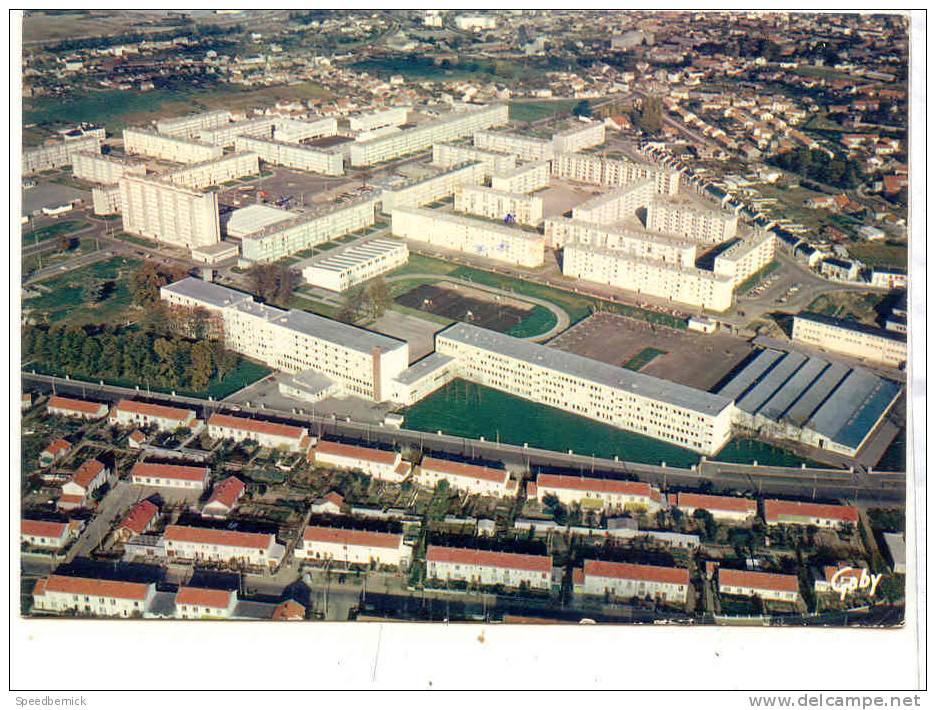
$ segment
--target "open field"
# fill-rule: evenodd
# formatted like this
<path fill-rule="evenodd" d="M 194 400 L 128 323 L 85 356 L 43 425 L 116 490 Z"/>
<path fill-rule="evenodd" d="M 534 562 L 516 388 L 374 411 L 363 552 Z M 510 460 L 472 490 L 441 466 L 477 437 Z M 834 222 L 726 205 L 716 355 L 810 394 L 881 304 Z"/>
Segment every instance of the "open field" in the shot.
<path fill-rule="evenodd" d="M 509 102 L 509 119 L 515 121 L 536 121 L 556 115 L 570 115 L 571 109 L 577 104 L 579 100 L 567 99 L 559 100 L 523 101 Z"/>
<path fill-rule="evenodd" d="M 35 229 L 24 229 L 22 235 L 23 246 L 27 246 L 40 243 L 59 236 L 59 235 L 72 233 L 87 227 L 88 223 L 82 220 L 69 220 L 61 222 L 55 223 Z"/>
<path fill-rule="evenodd" d="M 889 266 L 906 268 L 908 261 L 908 249 L 906 245 L 896 244 L 885 242 L 868 242 L 857 244 L 849 244 L 848 249 L 850 254 L 870 267 L 881 266 Z"/>

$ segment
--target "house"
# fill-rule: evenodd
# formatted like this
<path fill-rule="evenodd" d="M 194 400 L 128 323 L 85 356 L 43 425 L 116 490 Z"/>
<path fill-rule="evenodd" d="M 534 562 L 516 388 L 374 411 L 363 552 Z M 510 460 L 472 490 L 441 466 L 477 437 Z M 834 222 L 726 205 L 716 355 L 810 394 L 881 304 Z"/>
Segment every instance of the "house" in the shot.
<path fill-rule="evenodd" d="M 196 491 L 200 494 L 208 485 L 210 468 L 181 465 L 137 462 L 131 470 L 131 483 L 135 485 L 142 485 L 175 488 L 183 488 Z"/>
<path fill-rule="evenodd" d="M 217 439 L 231 439 L 237 441 L 251 440 L 257 442 L 260 446 L 297 453 L 307 453 L 313 442 L 306 429 L 301 427 L 260 420 L 215 413 L 208 418 L 208 432 L 211 437 Z"/>
<path fill-rule="evenodd" d="M 141 430 L 135 430 L 128 435 L 128 446 L 131 448 L 137 449 L 141 448 L 146 441 L 146 436 Z"/>
<path fill-rule="evenodd" d="M 430 579 L 463 581 L 469 583 L 489 586 L 498 585 L 515 588 L 526 587 L 534 589 L 549 590 L 551 586 L 552 557 L 548 556 L 521 554 L 429 545 L 426 552 L 426 576 Z"/>
<path fill-rule="evenodd" d="M 403 543 L 403 535 L 398 533 L 375 532 L 313 525 L 305 528 L 301 544 L 297 546 L 294 554 L 297 560 L 330 560 L 348 565 L 353 564 L 369 565 L 373 562 L 383 565 L 404 568 L 408 567 L 412 554 L 411 548 Z"/>
<path fill-rule="evenodd" d="M 418 478 L 420 485 L 433 488 L 441 481 L 446 481 L 452 488 L 472 494 L 495 496 L 504 496 L 510 493 L 508 488 L 509 474 L 507 470 L 425 456 L 419 467 Z"/>
<path fill-rule="evenodd" d="M 591 478 L 579 476 L 539 473 L 536 480 L 537 500 L 542 504 L 546 496 L 555 496 L 562 503 L 566 505 L 577 503 L 584 508 L 607 510 L 645 510 L 653 512 L 663 507 L 663 498 L 659 491 L 648 483 L 610 479 Z"/>
<path fill-rule="evenodd" d="M 94 492 L 108 482 L 109 470 L 103 463 L 96 459 L 89 459 L 82 464 L 62 487 L 62 494 L 57 501 L 58 508 L 62 510 L 69 510 L 84 507 L 89 501 Z"/>
<path fill-rule="evenodd" d="M 175 596 L 175 619 L 200 619 L 204 620 L 221 619 L 226 619 L 231 617 L 237 604 L 237 592 L 232 590 L 222 590 L 185 586 L 180 586 Z"/>
<path fill-rule="evenodd" d="M 139 617 L 148 610 L 156 592 L 154 583 L 142 583 L 104 580 L 84 577 L 73 577 L 54 574 L 37 580 L 33 590 L 33 611 L 61 614 L 71 612 L 82 615 L 118 617 Z"/>
<path fill-rule="evenodd" d="M 740 522 L 747 521 L 757 516 L 757 504 L 754 500 L 729 496 L 687 493 L 678 493 L 675 497 L 675 507 L 686 515 L 691 516 L 697 510 L 701 509 L 706 510 L 717 520 Z"/>
<path fill-rule="evenodd" d="M 93 420 L 102 418 L 108 414 L 108 404 L 67 397 L 52 395 L 47 403 L 47 412 L 52 415 Z"/>
<path fill-rule="evenodd" d="M 823 260 L 820 264 L 820 273 L 827 278 L 834 281 L 856 281 L 860 272 L 860 267 L 858 262 L 831 257 Z"/>
<path fill-rule="evenodd" d="M 116 535 L 119 540 L 125 541 L 135 536 L 142 535 L 152 530 L 158 520 L 159 508 L 149 500 L 143 500 L 133 506 L 117 527 Z"/>
<path fill-rule="evenodd" d="M 886 288 L 890 290 L 899 289 L 906 289 L 908 284 L 908 277 L 906 269 L 881 267 L 875 267 L 871 273 L 871 285 L 880 288 Z"/>
<path fill-rule="evenodd" d="M 202 517 L 217 518 L 226 518 L 233 510 L 246 491 L 246 485 L 235 476 L 230 476 L 214 486 L 210 498 L 203 507 L 201 513 Z"/>
<path fill-rule="evenodd" d="M 409 474 L 412 468 L 410 463 L 403 460 L 399 452 L 352 445 L 331 441 L 320 441 L 309 455 L 317 466 L 360 471 L 375 478 L 396 483 L 402 482 Z"/>
<path fill-rule="evenodd" d="M 838 581 L 844 581 L 853 579 L 857 581 L 863 574 L 867 574 L 867 570 L 861 567 L 854 567 L 843 564 L 836 565 L 825 565 L 819 570 L 813 570 L 814 580 L 814 591 L 818 594 L 820 593 L 825 594 L 830 593 L 837 594 L 841 592 L 836 587 Z"/>
<path fill-rule="evenodd" d="M 818 527 L 833 529 L 845 523 L 854 524 L 858 523 L 858 512 L 855 507 L 849 506 L 810 503 L 779 500 L 764 500 L 764 517 L 768 526 L 784 524 L 793 525 L 814 525 Z"/>
<path fill-rule="evenodd" d="M 110 420 L 115 425 L 139 427 L 154 426 L 161 430 L 173 431 L 181 427 L 192 428 L 196 422 L 196 414 L 194 410 L 129 400 L 120 400 L 110 413 Z"/>
<path fill-rule="evenodd" d="M 882 230 L 871 225 L 865 225 L 858 228 L 857 232 L 862 237 L 870 241 L 878 241 L 882 240 L 886 237 L 886 233 Z"/>
<path fill-rule="evenodd" d="M 306 609 L 302 604 L 290 599 L 279 604 L 275 609 L 272 616 L 272 620 L 277 621 L 300 621 L 305 619 Z"/>
<path fill-rule="evenodd" d="M 71 444 L 67 441 L 63 439 L 58 439 L 53 441 L 40 453 L 38 458 L 40 466 L 45 467 L 51 466 L 64 458 L 72 448 Z"/>
<path fill-rule="evenodd" d="M 573 578 L 573 589 L 579 593 L 595 596 L 609 596 L 620 599 L 649 598 L 665 603 L 684 604 L 688 601 L 690 583 L 689 570 L 682 568 L 611 562 L 586 559 L 578 579 Z"/>
<path fill-rule="evenodd" d="M 338 493 L 333 491 L 328 493 L 324 496 L 315 500 L 310 507 L 312 514 L 325 514 L 336 515 L 340 514 L 345 503 L 344 498 Z"/>
<path fill-rule="evenodd" d="M 797 576 L 779 574 L 727 569 L 721 568 L 718 572 L 719 593 L 725 594 L 760 598 L 764 600 L 775 601 L 795 602 L 799 600 L 799 584 Z"/>
<path fill-rule="evenodd" d="M 70 537 L 70 531 L 68 522 L 33 520 L 22 518 L 21 523 L 21 543 L 25 543 L 33 547 L 45 548 L 60 550 L 65 547 Z"/>
<path fill-rule="evenodd" d="M 281 562 L 285 551 L 284 547 L 277 543 L 273 534 L 253 533 L 178 525 L 171 525 L 166 528 L 163 539 L 167 557 L 205 561 L 214 561 L 232 563 L 245 563 L 250 565 L 274 568 Z"/>

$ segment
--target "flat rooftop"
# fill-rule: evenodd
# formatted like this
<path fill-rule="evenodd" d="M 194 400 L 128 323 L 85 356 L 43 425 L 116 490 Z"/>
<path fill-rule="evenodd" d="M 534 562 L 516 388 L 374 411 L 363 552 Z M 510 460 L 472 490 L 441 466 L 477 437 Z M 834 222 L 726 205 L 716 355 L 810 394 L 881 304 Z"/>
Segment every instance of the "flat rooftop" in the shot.
<path fill-rule="evenodd" d="M 266 227 L 295 217 L 297 213 L 260 204 L 256 204 L 231 211 L 225 221 L 226 231 L 233 236 L 240 236 L 252 234 L 260 231 Z"/>
<path fill-rule="evenodd" d="M 162 287 L 163 291 L 198 300 L 219 308 L 232 306 L 241 303 L 252 301 L 252 297 L 248 294 L 194 277 L 187 277 L 179 281 Z"/>
<path fill-rule="evenodd" d="M 453 357 L 448 356 L 435 352 L 433 352 L 415 363 L 394 378 L 402 384 L 409 385 L 414 383 L 434 372 L 447 366 L 454 361 Z"/>
<path fill-rule="evenodd" d="M 300 310 L 290 310 L 277 320 L 278 324 L 322 340 L 337 343 L 344 347 L 364 353 L 369 354 L 376 348 L 383 354 L 407 347 L 407 343 L 396 339 Z"/>
<path fill-rule="evenodd" d="M 558 350 L 464 323 L 458 323 L 437 334 L 436 338 L 443 338 L 477 347 L 539 367 L 547 368 L 571 376 L 700 413 L 715 416 L 731 405 L 732 400 L 726 397 L 593 360 L 582 356 Z"/>
<path fill-rule="evenodd" d="M 358 243 L 336 250 L 305 265 L 308 268 L 322 269 L 327 271 L 342 272 L 359 264 L 365 263 L 386 254 L 406 249 L 406 243 L 398 239 L 385 239 L 377 238 L 364 243 Z"/>
<path fill-rule="evenodd" d="M 901 334 L 893 331 L 889 331 L 852 321 L 839 319 L 817 313 L 807 312 L 801 312 L 795 316 L 795 318 L 865 334 L 872 335 L 900 342 L 906 342 L 907 338 L 905 334 Z"/>

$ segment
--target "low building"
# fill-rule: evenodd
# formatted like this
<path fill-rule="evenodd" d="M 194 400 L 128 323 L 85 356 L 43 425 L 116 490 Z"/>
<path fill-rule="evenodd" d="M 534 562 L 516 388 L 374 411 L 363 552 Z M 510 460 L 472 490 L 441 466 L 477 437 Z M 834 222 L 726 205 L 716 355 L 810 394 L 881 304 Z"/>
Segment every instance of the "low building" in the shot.
<path fill-rule="evenodd" d="M 166 528 L 163 539 L 167 557 L 203 561 L 213 561 L 274 568 L 280 565 L 286 548 L 277 543 L 273 534 L 253 533 L 176 525 L 171 525 Z"/>
<path fill-rule="evenodd" d="M 129 448 L 138 449 L 142 448 L 146 441 L 147 437 L 141 430 L 135 430 L 129 434 L 127 444 Z"/>
<path fill-rule="evenodd" d="M 54 415 L 93 420 L 102 418 L 108 414 L 108 404 L 65 397 L 58 395 L 52 395 L 49 399 L 47 405 L 47 412 Z"/>
<path fill-rule="evenodd" d="M 119 539 L 125 541 L 137 536 L 146 534 L 154 529 L 159 518 L 159 509 L 151 500 L 142 500 L 133 506 L 117 527 L 116 534 Z"/>
<path fill-rule="evenodd" d="M 799 583 L 796 576 L 788 575 L 727 569 L 720 568 L 718 572 L 718 589 L 720 594 L 725 594 L 760 598 L 769 601 L 780 601 L 794 603 L 800 599 L 799 590 Z"/>
<path fill-rule="evenodd" d="M 215 485 L 209 498 L 201 512 L 202 517 L 215 518 L 225 518 L 229 516 L 245 493 L 247 486 L 235 476 L 231 476 Z"/>
<path fill-rule="evenodd" d="M 682 568 L 611 562 L 586 559 L 583 566 L 583 572 L 579 589 L 583 594 L 595 596 L 610 596 L 618 599 L 651 598 L 659 602 L 674 604 L 687 604 L 690 585 L 689 570 Z"/>
<path fill-rule="evenodd" d="M 551 556 L 521 554 L 429 545 L 426 552 L 426 575 L 428 579 L 451 581 L 459 581 L 486 586 L 498 585 L 511 588 L 526 588 L 545 590 L 550 590 L 553 561 Z"/>
<path fill-rule="evenodd" d="M 850 506 L 811 503 L 769 499 L 764 501 L 764 517 L 767 525 L 812 525 L 817 527 L 833 529 L 847 523 L 854 525 L 858 523 L 858 513 L 857 508 Z"/>
<path fill-rule="evenodd" d="M 198 619 L 207 620 L 231 618 L 238 601 L 237 592 L 232 590 L 223 590 L 181 586 L 175 595 L 175 617 L 179 619 Z"/>
<path fill-rule="evenodd" d="M 857 582 L 861 577 L 863 573 L 867 575 L 867 570 L 860 567 L 853 567 L 842 564 L 838 565 L 827 565 L 823 566 L 818 570 L 813 570 L 814 578 L 814 591 L 818 594 L 839 594 L 840 590 L 836 588 L 838 582 L 846 583 L 853 578 Z"/>
<path fill-rule="evenodd" d="M 96 459 L 89 459 L 83 463 L 62 487 L 62 494 L 58 501 L 58 507 L 63 510 L 69 510 L 86 506 L 94 492 L 109 482 L 109 469 L 101 462 Z"/>
<path fill-rule="evenodd" d="M 368 565 L 375 562 L 382 565 L 406 568 L 409 564 L 412 554 L 411 548 L 404 544 L 403 535 L 398 533 L 377 532 L 312 525 L 305 528 L 301 543 L 296 547 L 295 556 L 297 560 L 330 561 L 347 564 Z"/>
<path fill-rule="evenodd" d="M 39 455 L 38 460 L 41 467 L 48 467 L 62 460 L 72 450 L 72 445 L 67 441 L 63 439 L 56 439 L 49 444 Z"/>
<path fill-rule="evenodd" d="M 155 584 L 105 580 L 83 577 L 72 577 L 53 574 L 39 579 L 33 589 L 33 611 L 58 614 L 73 613 L 80 615 L 115 617 L 138 617 L 147 611 L 156 593 Z"/>
<path fill-rule="evenodd" d="M 542 504 L 547 496 L 554 496 L 564 505 L 579 504 L 584 508 L 610 510 L 640 510 L 654 512 L 663 506 L 663 497 L 659 490 L 643 482 L 581 477 L 579 476 L 539 473 L 536 480 L 536 498 Z"/>
<path fill-rule="evenodd" d="M 505 496 L 509 494 L 508 486 L 509 474 L 507 470 L 426 456 L 422 459 L 417 477 L 421 485 L 433 488 L 441 481 L 446 481 L 452 488 L 472 494 L 495 496 Z"/>
<path fill-rule="evenodd" d="M 821 275 L 831 280 L 852 282 L 857 280 L 860 273 L 860 265 L 858 262 L 835 258 L 826 258 L 820 263 L 819 267 Z"/>
<path fill-rule="evenodd" d="M 293 600 L 289 599 L 279 604 L 274 611 L 272 618 L 273 621 L 300 621 L 305 619 L 306 609 L 303 605 Z"/>
<path fill-rule="evenodd" d="M 881 267 L 874 267 L 871 273 L 871 286 L 892 290 L 897 289 L 906 289 L 908 285 L 908 275 L 905 269 Z"/>
<path fill-rule="evenodd" d="M 311 285 L 342 293 L 350 288 L 405 264 L 409 257 L 409 251 L 405 242 L 387 239 L 374 239 L 367 242 L 353 244 L 347 247 L 327 253 L 302 269 L 303 278 Z"/>
<path fill-rule="evenodd" d="M 159 429 L 172 431 L 181 427 L 192 428 L 196 422 L 196 414 L 194 410 L 153 404 L 125 399 L 119 401 L 110 412 L 110 420 L 114 425 L 139 427 L 154 426 Z"/>
<path fill-rule="evenodd" d="M 211 437 L 217 439 L 231 439 L 235 441 L 252 440 L 265 447 L 283 450 L 295 453 L 307 453 L 313 442 L 307 430 L 301 427 L 254 419 L 215 413 L 208 418 L 208 432 Z"/>
<path fill-rule="evenodd" d="M 315 500 L 310 507 L 312 514 L 320 514 L 337 515 L 341 514 L 345 501 L 342 495 L 336 492 L 332 491 Z"/>
<path fill-rule="evenodd" d="M 319 441 L 314 451 L 314 463 L 318 466 L 360 471 L 375 478 L 396 483 L 402 482 L 409 474 L 412 468 L 410 463 L 402 460 L 400 452 L 358 446 L 331 441 Z"/>
<path fill-rule="evenodd" d="M 209 467 L 200 467 L 183 465 L 137 462 L 131 470 L 131 484 L 138 485 L 186 489 L 201 493 L 208 485 L 210 471 Z"/>
<path fill-rule="evenodd" d="M 714 519 L 736 522 L 744 522 L 757 516 L 757 504 L 754 500 L 729 496 L 724 496 L 688 493 L 677 493 L 675 507 L 685 514 L 691 516 L 697 510 L 707 510 Z"/>
<path fill-rule="evenodd" d="M 794 317 L 792 336 L 793 341 L 840 353 L 897 368 L 903 367 L 907 361 L 907 339 L 905 335 L 858 323 L 834 318 L 815 313 L 800 313 Z"/>
<path fill-rule="evenodd" d="M 66 546 L 70 538 L 69 524 L 65 522 L 47 521 L 21 518 L 21 529 L 20 542 L 25 543 L 33 547 L 60 550 Z"/>

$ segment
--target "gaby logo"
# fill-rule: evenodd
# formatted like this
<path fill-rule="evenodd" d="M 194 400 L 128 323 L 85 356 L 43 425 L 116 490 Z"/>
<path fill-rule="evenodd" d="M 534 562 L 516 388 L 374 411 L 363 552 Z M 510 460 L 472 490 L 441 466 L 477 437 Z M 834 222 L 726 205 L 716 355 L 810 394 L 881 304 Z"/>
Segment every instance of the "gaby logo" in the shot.
<path fill-rule="evenodd" d="M 833 591 L 838 592 L 842 601 L 849 594 L 857 590 L 868 590 L 868 595 L 873 597 L 884 574 L 869 574 L 868 570 L 863 568 L 859 571 L 851 567 L 841 567 L 833 576 L 830 583 Z"/>

